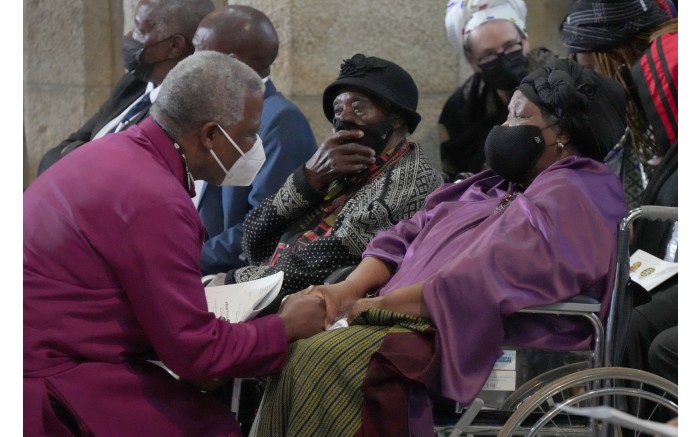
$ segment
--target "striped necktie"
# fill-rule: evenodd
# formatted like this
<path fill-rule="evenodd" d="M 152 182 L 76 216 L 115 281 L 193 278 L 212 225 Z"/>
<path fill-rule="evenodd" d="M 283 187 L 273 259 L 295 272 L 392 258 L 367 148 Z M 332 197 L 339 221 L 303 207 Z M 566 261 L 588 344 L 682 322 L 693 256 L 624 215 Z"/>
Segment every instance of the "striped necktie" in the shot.
<path fill-rule="evenodd" d="M 110 130 L 109 133 L 118 132 L 124 129 L 129 123 L 133 118 L 151 106 L 150 91 L 144 94 L 139 101 L 128 110 L 126 114 L 122 117 L 121 121 Z"/>

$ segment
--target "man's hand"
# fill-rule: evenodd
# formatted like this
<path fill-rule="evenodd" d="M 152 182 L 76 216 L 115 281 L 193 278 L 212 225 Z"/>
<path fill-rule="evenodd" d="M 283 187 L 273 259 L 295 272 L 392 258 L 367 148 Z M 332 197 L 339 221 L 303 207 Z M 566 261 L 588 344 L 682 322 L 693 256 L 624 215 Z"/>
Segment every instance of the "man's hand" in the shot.
<path fill-rule="evenodd" d="M 322 298 L 314 295 L 295 293 L 287 296 L 278 313 L 284 322 L 285 328 L 287 333 L 288 341 L 292 342 L 296 340 L 309 337 L 324 330 L 325 326 L 325 306 Z"/>
<path fill-rule="evenodd" d="M 325 304 L 326 320 L 326 329 L 339 319 L 346 316 L 352 307 L 356 300 L 352 291 L 352 283 L 343 281 L 336 284 L 322 285 L 312 285 L 299 293 L 306 295 L 313 295 L 322 298 Z"/>
<path fill-rule="evenodd" d="M 367 168 L 367 166 L 375 162 L 375 152 L 372 148 L 353 142 L 358 138 L 364 137 L 364 133 L 359 130 L 341 130 L 333 134 L 321 144 L 314 155 L 306 162 L 304 171 L 307 181 L 316 191 L 323 192 L 331 182 L 343 176 L 355 174 Z"/>

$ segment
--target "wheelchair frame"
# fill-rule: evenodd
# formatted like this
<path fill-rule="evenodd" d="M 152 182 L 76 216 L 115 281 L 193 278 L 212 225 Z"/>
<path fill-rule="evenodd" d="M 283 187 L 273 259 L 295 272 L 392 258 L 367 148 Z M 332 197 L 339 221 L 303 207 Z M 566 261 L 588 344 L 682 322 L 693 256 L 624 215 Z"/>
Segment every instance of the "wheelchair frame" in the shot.
<path fill-rule="evenodd" d="M 468 407 L 454 426 L 449 425 L 436 427 L 436 435 L 454 437 L 465 435 L 496 435 L 503 437 L 518 435 L 621 435 L 622 430 L 601 421 L 578 416 L 569 416 L 561 407 L 573 405 L 598 406 L 611 406 L 624 410 L 636 405 L 637 413 L 641 413 L 642 400 L 655 404 L 652 413 L 662 408 L 671 414 L 678 414 L 678 385 L 660 377 L 637 369 L 614 367 L 621 357 L 629 325 L 629 316 L 632 310 L 632 294 L 626 289 L 629 278 L 629 246 L 632 223 L 639 219 L 673 221 L 678 219 L 678 207 L 642 206 L 629 212 L 618 225 L 617 256 L 614 288 L 605 328 L 597 315 L 601 306 L 597 301 L 580 296 L 561 303 L 525 309 L 520 312 L 585 317 L 591 324 L 594 334 L 590 368 L 582 368 L 585 363 L 552 369 L 520 387 L 508 397 L 501 406 L 510 415 L 503 425 L 480 424 L 480 414 L 484 412 L 484 401 L 478 398 Z"/>

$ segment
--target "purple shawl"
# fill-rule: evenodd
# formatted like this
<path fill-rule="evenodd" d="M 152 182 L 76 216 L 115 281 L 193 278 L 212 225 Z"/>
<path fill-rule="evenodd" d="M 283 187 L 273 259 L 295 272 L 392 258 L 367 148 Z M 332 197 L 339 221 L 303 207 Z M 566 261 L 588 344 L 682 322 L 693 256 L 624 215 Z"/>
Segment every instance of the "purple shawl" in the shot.
<path fill-rule="evenodd" d="M 524 192 L 520 192 L 505 210 L 494 212 L 505 193 L 508 183 L 488 170 L 462 182 L 443 186 L 428 197 L 425 207 L 409 220 L 405 220 L 374 238 L 363 255 L 379 258 L 396 267 L 396 273 L 380 291 L 380 296 L 399 288 L 424 280 L 423 297 L 430 316 L 438 331 L 437 341 L 440 354 L 441 391 L 444 396 L 468 404 L 479 393 L 504 345 L 542 347 L 552 349 L 583 349 L 589 346 L 591 339 L 589 325 L 549 316 L 512 315 L 522 308 L 553 303 L 580 294 L 595 297 L 607 308 L 614 281 L 616 226 L 627 211 L 619 179 L 603 164 L 587 158 L 569 157 L 557 162 L 540 174 Z"/>

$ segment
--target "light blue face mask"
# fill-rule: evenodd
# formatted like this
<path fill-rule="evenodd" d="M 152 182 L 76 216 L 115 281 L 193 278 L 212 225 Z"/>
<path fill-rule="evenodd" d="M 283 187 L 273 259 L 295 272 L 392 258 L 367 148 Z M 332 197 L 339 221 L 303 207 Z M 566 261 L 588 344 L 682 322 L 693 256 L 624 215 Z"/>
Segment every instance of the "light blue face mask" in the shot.
<path fill-rule="evenodd" d="M 228 171 L 218 158 L 215 152 L 210 148 L 210 152 L 226 176 L 219 186 L 246 186 L 250 185 L 264 163 L 266 159 L 261 138 L 256 134 L 256 141 L 252 148 L 245 154 L 241 149 L 220 125 L 217 126 L 228 140 L 239 153 L 241 156 L 237 159 Z"/>

